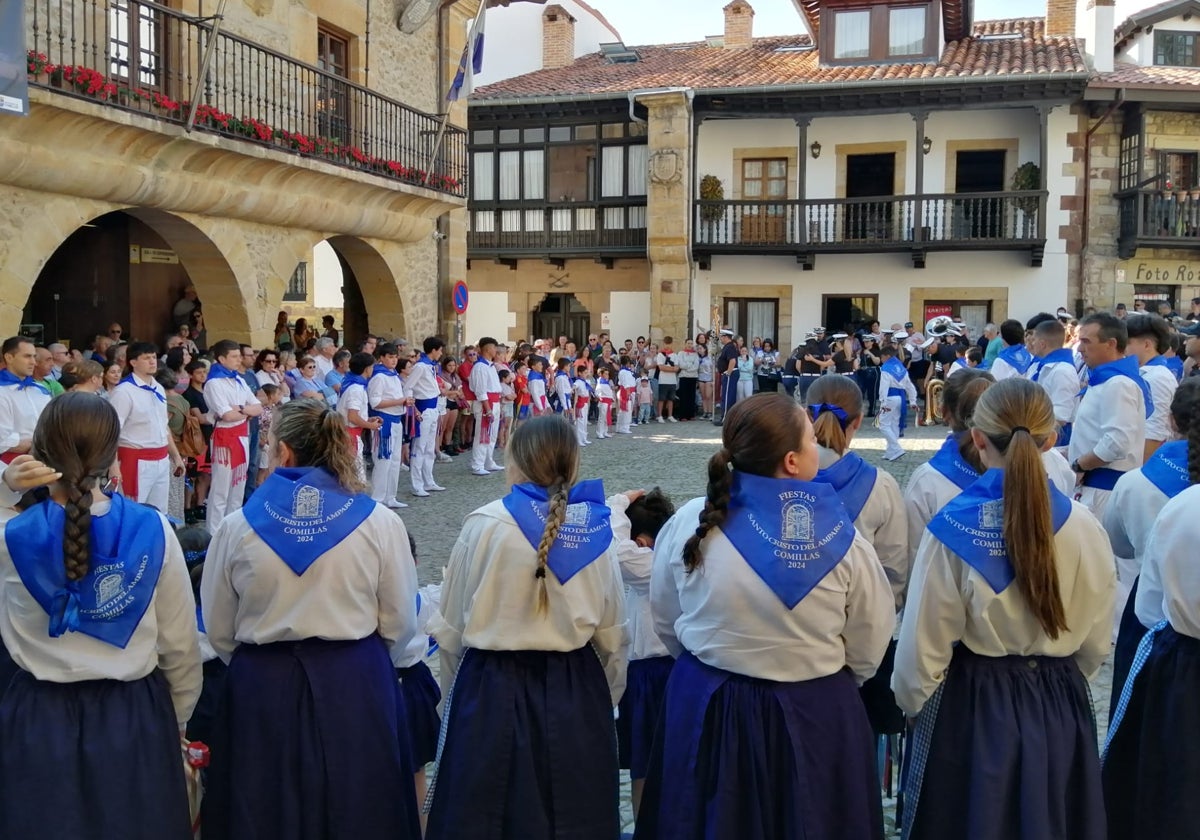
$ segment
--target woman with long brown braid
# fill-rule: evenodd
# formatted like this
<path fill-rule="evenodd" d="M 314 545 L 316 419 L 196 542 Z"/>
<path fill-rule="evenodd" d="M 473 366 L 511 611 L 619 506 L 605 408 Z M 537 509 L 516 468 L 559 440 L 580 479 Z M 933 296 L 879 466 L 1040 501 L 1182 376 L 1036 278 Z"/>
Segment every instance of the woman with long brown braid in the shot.
<path fill-rule="evenodd" d="M 579 451 L 572 425 L 550 414 L 522 423 L 507 446 L 510 495 L 468 514 L 445 571 L 440 616 L 429 627 L 441 648 L 443 693 L 447 700 L 437 767 L 431 791 L 427 840 L 546 840 L 568 836 L 580 840 L 612 840 L 619 835 L 617 747 L 613 711 L 625 687 L 628 639 L 624 591 L 601 481 L 578 481 Z"/>
<path fill-rule="evenodd" d="M 722 448 L 709 460 L 707 496 L 684 504 L 657 537 L 650 595 L 657 634 L 677 660 L 668 683 L 635 838 L 672 840 L 814 838 L 825 840 L 877 840 L 883 838 L 883 821 L 870 725 L 856 687 L 875 673 L 891 638 L 895 621 L 892 591 L 872 547 L 857 531 L 837 495 L 816 481 L 818 449 L 807 413 L 784 393 L 771 393 L 736 401 L 724 418 Z"/>
<path fill-rule="evenodd" d="M 1111 648 L 1111 615 L 1116 583 L 1111 548 L 1101 525 L 1087 509 L 1052 486 L 1040 457 L 1058 440 L 1053 404 L 1045 390 L 1029 380 L 1013 376 L 988 388 L 977 402 L 970 434 L 987 470 L 929 522 L 914 563 L 896 655 L 892 682 L 898 705 L 916 721 L 905 785 L 904 840 L 1103 840 L 1105 833 L 1096 732 L 1086 680 L 1095 677 Z"/>
<path fill-rule="evenodd" d="M 179 738 L 201 691 L 201 664 L 194 603 L 184 557 L 166 519 L 158 511 L 100 492 L 115 459 L 119 430 L 116 412 L 91 394 L 68 393 L 48 403 L 31 438 L 34 457 L 62 474 L 50 487 L 50 496 L 5 524 L 0 549 L 0 635 L 19 670 L 0 700 L 0 839 L 23 840 L 34 837 L 127 838 L 134 840 L 184 840 L 191 837 L 188 801 Z"/>

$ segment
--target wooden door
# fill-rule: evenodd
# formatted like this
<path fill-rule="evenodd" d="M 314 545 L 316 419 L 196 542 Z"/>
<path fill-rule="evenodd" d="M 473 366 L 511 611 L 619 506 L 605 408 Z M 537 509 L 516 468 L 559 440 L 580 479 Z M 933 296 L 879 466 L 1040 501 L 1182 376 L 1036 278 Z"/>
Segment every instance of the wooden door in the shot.
<path fill-rule="evenodd" d="M 741 224 L 741 241 L 749 243 L 785 243 L 786 206 L 782 204 L 769 204 L 769 200 L 784 201 L 788 198 L 788 162 L 786 158 L 770 158 L 766 159 L 747 159 L 742 161 L 741 184 L 741 195 L 743 201 L 760 203 L 743 205 Z"/>

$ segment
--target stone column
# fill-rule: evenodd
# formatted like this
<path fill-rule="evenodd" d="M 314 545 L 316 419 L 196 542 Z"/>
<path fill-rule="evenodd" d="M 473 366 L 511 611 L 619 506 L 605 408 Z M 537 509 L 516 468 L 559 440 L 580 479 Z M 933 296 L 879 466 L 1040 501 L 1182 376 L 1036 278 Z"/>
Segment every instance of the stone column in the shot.
<path fill-rule="evenodd" d="M 650 334 L 657 341 L 670 334 L 681 342 L 689 333 L 688 316 L 692 266 L 690 250 L 690 221 L 692 213 L 692 109 L 688 91 L 671 91 L 638 96 L 637 101 L 648 109 L 649 175 L 648 179 L 647 238 L 651 275 Z"/>

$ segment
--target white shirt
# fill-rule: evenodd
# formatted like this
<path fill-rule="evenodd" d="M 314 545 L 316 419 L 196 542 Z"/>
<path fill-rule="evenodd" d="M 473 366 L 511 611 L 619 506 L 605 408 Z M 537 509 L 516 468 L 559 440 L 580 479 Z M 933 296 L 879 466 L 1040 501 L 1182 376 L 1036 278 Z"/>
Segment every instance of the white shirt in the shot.
<path fill-rule="evenodd" d="M 347 427 L 351 426 L 349 413 L 352 409 L 358 412 L 361 421 L 368 420 L 369 403 L 367 389 L 358 384 L 343 389 L 339 397 L 336 409 L 346 423 Z"/>
<path fill-rule="evenodd" d="M 1141 387 L 1129 377 L 1117 375 L 1098 385 L 1089 385 L 1077 408 L 1067 459 L 1072 462 L 1092 452 L 1113 470 L 1126 471 L 1139 467 L 1143 459 L 1145 435 L 1145 412 Z"/>
<path fill-rule="evenodd" d="M 416 399 L 420 400 L 433 399 L 437 398 L 441 393 L 436 374 L 435 367 L 429 364 L 419 362 L 409 366 L 409 373 L 405 383 L 408 393 Z"/>
<path fill-rule="evenodd" d="M 927 462 L 917 467 L 911 475 L 904 494 L 908 525 L 910 563 L 915 556 L 926 528 L 936 513 L 963 491 L 957 485 Z M 1042 462 L 1051 483 L 1061 492 L 1069 497 L 1074 496 L 1076 485 L 1075 475 L 1064 457 L 1055 449 L 1042 453 Z"/>
<path fill-rule="evenodd" d="M 22 439 L 30 439 L 41 413 L 52 398 L 47 392 L 36 386 L 21 388 L 16 384 L 0 386 L 0 453 L 18 446 Z"/>
<path fill-rule="evenodd" d="M 195 604 L 188 570 L 180 547 L 166 518 L 159 515 L 165 541 L 164 560 L 150 605 L 124 650 L 75 631 L 54 639 L 48 635 L 49 617 L 22 583 L 2 537 L 0 543 L 0 635 L 14 662 L 39 680 L 58 684 L 104 679 L 134 682 L 160 668 L 167 680 L 178 722 L 187 722 L 200 695 L 203 678 Z M 93 502 L 93 517 L 107 515 L 112 504 L 106 499 Z"/>
<path fill-rule="evenodd" d="M 564 410 L 571 405 L 572 386 L 569 376 L 564 375 L 560 376 L 556 374 L 553 381 L 554 392 L 559 397 L 560 405 Z"/>
<path fill-rule="evenodd" d="M 630 409 L 632 410 L 636 405 L 636 396 L 634 392 L 637 386 L 637 380 L 632 371 L 623 368 L 618 372 L 617 385 L 620 388 L 630 389 Z"/>
<path fill-rule="evenodd" d="M 1041 365 L 1037 383 L 1045 390 L 1053 403 L 1056 420 L 1061 424 L 1073 423 L 1078 408 L 1081 385 L 1078 374 L 1073 364 L 1065 362 L 1054 362 Z"/>
<path fill-rule="evenodd" d="M 494 364 L 487 361 L 481 357 L 472 365 L 469 380 L 470 389 L 475 395 L 478 401 L 487 402 L 487 394 L 499 394 L 501 390 L 498 373 Z"/>
<path fill-rule="evenodd" d="M 879 366 L 879 386 L 878 397 L 881 402 L 889 398 L 888 391 L 892 388 L 902 388 L 906 393 L 909 405 L 917 405 L 917 393 L 915 387 L 907 374 L 900 380 L 888 373 L 884 367 Z"/>
<path fill-rule="evenodd" d="M 418 632 L 414 634 L 407 645 L 394 645 L 391 650 L 391 657 L 395 668 L 408 668 L 425 660 L 429 647 L 429 635 L 428 628 L 437 613 L 437 606 L 431 599 L 418 596 L 417 622 Z"/>
<path fill-rule="evenodd" d="M 991 372 L 996 381 L 998 382 L 1008 378 L 1022 378 L 1023 376 L 1017 369 L 1008 363 L 1005 359 L 997 357 L 992 363 L 991 368 Z"/>
<path fill-rule="evenodd" d="M 654 559 L 654 549 L 640 546 L 632 537 L 630 520 L 626 514 L 630 501 L 624 494 L 615 494 L 606 501 L 611 513 L 611 520 L 619 572 L 624 583 L 626 611 L 631 641 L 629 656 L 630 661 L 672 655 L 656 634 L 650 599 L 650 582 Z"/>
<path fill-rule="evenodd" d="M 596 397 L 600 400 L 607 399 L 614 400 L 614 391 L 611 382 L 603 381 L 598 380 L 595 386 L 595 391 Z"/>
<path fill-rule="evenodd" d="M 1103 511 L 1103 522 L 1116 557 L 1133 559 L 1136 569 L 1141 569 L 1147 545 L 1157 518 L 1168 500 L 1167 496 L 1143 475 L 1139 468 L 1128 472 L 1118 480 Z M 1150 596 L 1146 603 L 1154 609 L 1155 619 L 1144 626 L 1152 626 L 1164 617 L 1159 613 L 1161 600 L 1161 589 L 1157 589 L 1157 597 Z M 1139 583 L 1139 599 L 1143 587 L 1144 583 Z"/>
<path fill-rule="evenodd" d="M 1081 503 L 1073 502 L 1071 513 L 1053 540 L 1067 628 L 1053 641 L 1033 616 L 1015 580 L 998 595 L 977 571 L 927 531 L 917 552 L 897 648 L 892 683 L 898 706 L 910 715 L 916 715 L 945 678 L 955 644 L 960 642 L 977 655 L 992 657 L 1012 655 L 1074 657 L 1085 678 L 1093 678 L 1110 651 L 1116 581 L 1111 548 L 1102 526 Z"/>
<path fill-rule="evenodd" d="M 874 674 L 894 633 L 895 619 L 893 593 L 872 546 L 859 534 L 842 560 L 794 609 L 789 610 L 755 572 L 720 529 L 711 530 L 700 546 L 705 562 L 688 575 L 683 562 L 683 546 L 696 528 L 706 500 L 699 498 L 686 503 L 664 527 L 657 538 L 650 599 L 658 636 L 675 657 L 687 650 L 704 663 L 733 673 L 780 682 L 797 682 L 828 676 L 848 666 L 860 685 Z"/>
<path fill-rule="evenodd" d="M 529 393 L 532 406 L 538 411 L 545 411 L 548 406 L 545 383 L 544 379 L 534 379 L 531 377 L 527 379 Z"/>
<path fill-rule="evenodd" d="M 902 606 L 909 573 L 908 530 L 907 515 L 903 498 L 896 479 L 884 470 L 878 469 L 874 486 L 854 523 L 855 530 L 873 546 L 894 594 L 896 610 Z M 819 446 L 821 469 L 827 469 L 841 459 L 835 451 Z"/>
<path fill-rule="evenodd" d="M 1165 618 L 1177 632 L 1195 638 L 1200 638 L 1200 566 L 1196 562 L 1196 546 L 1200 540 L 1200 518 L 1195 514 L 1200 508 L 1200 485 L 1193 485 L 1184 490 L 1165 504 L 1155 521 L 1146 545 L 1135 608 L 1138 619 L 1146 626 L 1152 626 Z"/>
<path fill-rule="evenodd" d="M 318 353 L 311 357 L 315 363 L 318 372 L 316 377 L 318 381 L 324 382 L 326 377 L 334 368 L 332 359 L 325 357 L 322 353 Z"/>
<path fill-rule="evenodd" d="M 586 380 L 581 377 L 576 379 L 572 386 L 572 390 L 575 396 L 575 401 L 574 405 L 577 407 L 588 404 L 591 396 L 591 391 Z"/>
<path fill-rule="evenodd" d="M 143 382 L 133 375 L 138 384 L 123 381 L 111 392 L 109 402 L 116 412 L 120 423 L 120 433 L 119 442 L 120 446 L 142 449 L 153 449 L 167 446 L 168 426 L 168 415 L 164 389 L 153 379 L 148 383 Z M 141 389 L 141 384 L 148 384 L 154 388 L 154 393 Z"/>
<path fill-rule="evenodd" d="M 1140 366 L 1140 372 L 1149 387 L 1153 403 L 1153 413 L 1145 421 L 1145 438 L 1149 440 L 1166 441 L 1173 438 L 1170 406 L 1179 383 L 1169 368 L 1159 365 Z"/>
<path fill-rule="evenodd" d="M 405 399 L 404 385 L 400 376 L 380 373 L 370 376 L 367 390 L 369 406 L 381 413 L 398 416 L 406 412 L 406 407 L 402 405 L 394 405 L 380 409 L 379 404 L 384 401 Z"/>
<path fill-rule="evenodd" d="M 678 361 L 673 351 L 670 355 L 670 361 L 667 354 L 661 352 L 657 354 L 655 362 L 659 370 L 658 378 L 660 385 L 678 385 L 678 372 L 668 372 L 661 370 L 664 365 L 672 367 L 678 366 Z M 670 364 L 670 362 L 675 362 L 675 364 Z"/>
<path fill-rule="evenodd" d="M 537 554 L 499 499 L 468 514 L 446 567 L 441 594 L 440 615 L 434 618 L 430 629 L 440 645 L 443 694 L 450 688 L 464 652 L 469 648 L 496 651 L 541 651 L 572 652 L 591 643 L 604 669 L 614 707 L 624 692 L 629 641 L 623 588 L 613 547 L 563 584 L 548 570 L 545 579 L 549 607 L 544 615 L 536 612 L 541 582 L 535 577 Z"/>
<path fill-rule="evenodd" d="M 261 644 L 317 638 L 328 640 L 358 640 L 377 632 L 389 646 L 406 647 L 418 631 L 416 611 L 417 577 L 404 523 L 380 504 L 367 517 L 346 539 L 320 557 L 301 575 L 296 575 L 251 528 L 242 509 L 230 514 L 220 523 L 208 549 L 201 587 L 201 600 L 206 632 L 215 651 L 227 662 L 240 643 Z"/>
<path fill-rule="evenodd" d="M 700 359 L 699 355 L 694 351 L 683 350 L 674 354 L 677 363 L 680 368 L 678 375 L 681 378 L 697 378 L 699 373 Z"/>
<path fill-rule="evenodd" d="M 208 379 L 204 385 L 203 394 L 216 428 L 227 428 L 240 425 L 246 420 L 224 421 L 218 418 L 236 408 L 259 404 L 258 400 L 239 374 L 236 378 Z"/>
<path fill-rule="evenodd" d="M 947 373 L 946 374 L 946 379 L 948 379 L 954 375 L 963 371 L 970 369 L 966 362 L 962 359 L 956 358 L 951 364 Z"/>

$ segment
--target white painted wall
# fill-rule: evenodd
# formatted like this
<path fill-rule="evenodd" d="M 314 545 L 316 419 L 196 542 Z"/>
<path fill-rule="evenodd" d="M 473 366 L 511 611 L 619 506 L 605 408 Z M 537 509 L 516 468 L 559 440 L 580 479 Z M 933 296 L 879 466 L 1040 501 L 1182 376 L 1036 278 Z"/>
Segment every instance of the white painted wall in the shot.
<path fill-rule="evenodd" d="M 475 77 L 475 86 L 479 87 L 542 69 L 542 15 L 546 7 L 542 4 L 518 2 L 506 7 L 489 8 L 486 20 L 485 52 L 483 72 Z M 620 41 L 620 35 L 609 25 L 602 23 L 594 11 L 573 0 L 546 0 L 564 7 L 575 19 L 575 58 L 599 51 L 599 44 Z"/>
<path fill-rule="evenodd" d="M 332 308 L 341 309 L 344 305 L 342 289 L 344 280 L 342 267 L 333 248 L 325 240 L 315 246 L 313 250 L 312 275 L 314 306 L 320 309 Z"/>
<path fill-rule="evenodd" d="M 1154 66 L 1154 34 L 1142 32 L 1132 38 L 1129 44 L 1121 53 L 1119 60 L 1138 64 L 1144 66 Z M 1194 17 L 1190 20 L 1184 21 L 1181 16 L 1160 22 L 1154 25 L 1155 30 L 1194 32 L 1200 32 L 1200 20 Z M 1118 24 L 1126 20 L 1131 12 L 1139 9 L 1136 5 L 1132 10 L 1124 10 L 1118 5 L 1116 20 Z"/>
<path fill-rule="evenodd" d="M 463 318 L 464 325 L 463 344 L 474 344 L 481 336 L 493 336 L 502 343 L 506 343 L 509 328 L 516 325 L 516 313 L 509 311 L 508 292 L 487 292 L 471 290 L 468 308 Z"/>
<path fill-rule="evenodd" d="M 607 330 L 615 347 L 621 347 L 625 338 L 635 338 L 639 335 L 649 335 L 651 296 L 649 292 L 611 292 L 610 297 L 610 326 Z M 592 331 L 598 331 L 596 327 L 594 322 Z"/>

